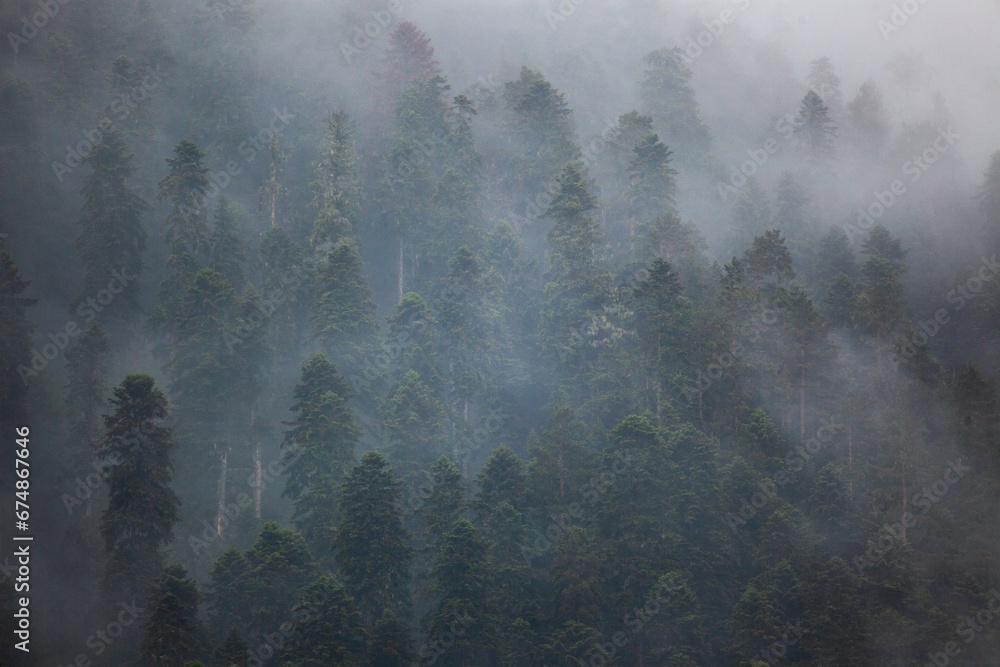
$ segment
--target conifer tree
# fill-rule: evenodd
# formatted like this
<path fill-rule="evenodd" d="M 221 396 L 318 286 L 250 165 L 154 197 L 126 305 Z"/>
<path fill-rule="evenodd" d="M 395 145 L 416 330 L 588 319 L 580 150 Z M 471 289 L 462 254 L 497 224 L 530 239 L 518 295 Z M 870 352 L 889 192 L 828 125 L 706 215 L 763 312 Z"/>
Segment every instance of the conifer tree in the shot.
<path fill-rule="evenodd" d="M 627 197 L 632 216 L 641 220 L 650 220 L 674 210 L 676 189 L 675 177 L 678 172 L 670 166 L 671 160 L 671 152 L 659 139 L 656 134 L 650 134 L 634 148 L 634 156 L 630 161 L 626 171 L 630 181 Z"/>
<path fill-rule="evenodd" d="M 150 599 L 151 614 L 142 647 L 142 659 L 145 664 L 168 667 L 185 667 L 190 660 L 200 657 L 206 653 L 207 641 L 204 630 L 198 618 L 198 605 L 201 597 L 193 580 L 187 577 L 186 570 L 177 563 L 166 567 Z"/>
<path fill-rule="evenodd" d="M 204 202 L 207 197 L 209 182 L 206 175 L 209 170 L 203 165 L 204 152 L 191 140 L 183 139 L 174 148 L 174 157 L 166 160 L 171 172 L 159 183 L 159 199 L 168 201 L 172 208 L 166 219 L 167 239 L 174 254 L 185 252 L 196 257 L 203 253 L 208 235 L 208 212 Z"/>
<path fill-rule="evenodd" d="M 240 215 L 237 207 L 228 197 L 222 196 L 219 201 L 211 234 L 208 241 L 210 250 L 209 268 L 216 271 L 236 290 L 240 290 L 245 282 L 244 267 L 247 259 L 240 228 Z"/>
<path fill-rule="evenodd" d="M 356 448 L 361 435 L 348 404 L 351 390 L 335 368 L 322 353 L 317 353 L 303 364 L 301 380 L 294 390 L 291 409 L 295 417 L 288 425 L 283 444 L 287 461 L 284 495 L 291 498 L 295 504 L 294 520 L 316 556 L 325 560 L 330 557 L 330 534 L 335 524 L 335 508 L 339 485 L 354 461 Z"/>
<path fill-rule="evenodd" d="M 804 98 L 795 119 L 796 133 L 807 156 L 815 163 L 826 164 L 833 159 L 836 150 L 837 134 L 836 128 L 831 118 L 829 108 L 822 98 L 814 91 L 810 90 Z"/>
<path fill-rule="evenodd" d="M 215 651 L 213 665 L 216 667 L 244 667 L 248 662 L 251 655 L 249 647 L 246 641 L 237 626 L 233 625 L 230 629 L 223 642 Z"/>
<path fill-rule="evenodd" d="M 92 148 L 83 161 L 92 169 L 82 189 L 84 203 L 77 245 L 85 267 L 84 296 L 95 296 L 117 276 L 123 284 L 121 294 L 104 310 L 121 317 L 137 308 L 138 278 L 142 273 L 146 236 L 141 222 L 148 205 L 129 187 L 127 181 L 134 173 L 132 159 L 120 130 L 113 126 L 104 132 L 102 141 Z"/>
<path fill-rule="evenodd" d="M 699 106 L 690 83 L 692 72 L 684 63 L 684 53 L 680 48 L 668 49 L 664 48 L 650 53 L 644 57 L 643 63 L 646 69 L 640 85 L 641 95 L 647 111 L 651 114 L 664 142 L 671 146 L 681 164 L 704 165 L 711 147 L 711 136 L 701 117 Z"/>
<path fill-rule="evenodd" d="M 167 400 L 148 375 L 130 374 L 114 389 L 110 404 L 112 411 L 104 420 L 105 436 L 97 450 L 97 456 L 116 462 L 106 477 L 109 495 L 108 506 L 102 515 L 100 525 L 108 558 L 103 584 L 103 599 L 109 612 L 122 600 L 146 599 L 163 566 L 160 547 L 172 542 L 180 501 L 170 486 L 173 469 L 172 457 L 174 446 L 170 430 L 161 424 L 168 418 Z"/>
<path fill-rule="evenodd" d="M 310 244 L 319 254 L 331 246 L 354 237 L 355 231 L 353 227 L 360 205 L 360 185 L 357 170 L 357 157 L 354 146 L 354 131 L 349 117 L 344 112 L 334 112 L 326 121 L 326 132 L 323 156 L 315 170 L 313 206 L 316 216 L 310 236 Z"/>
<path fill-rule="evenodd" d="M 346 581 L 346 588 L 358 604 L 365 627 L 372 628 L 386 609 L 405 619 L 410 610 L 409 583 L 409 562 L 411 553 L 408 535 L 402 526 L 401 486 L 394 476 L 386 459 L 376 452 L 369 452 L 363 456 L 360 463 L 347 475 L 338 504 L 340 518 L 334 537 L 338 566 Z"/>
<path fill-rule="evenodd" d="M 282 659 L 299 667 L 322 667 L 333 665 L 348 667 L 362 667 L 367 665 L 368 634 L 356 603 L 332 577 L 323 576 L 304 589 L 301 600 L 293 610 L 294 623 L 290 645 L 282 654 Z"/>
<path fill-rule="evenodd" d="M 354 246 L 344 242 L 330 249 L 317 271 L 315 279 L 315 296 L 311 306 L 309 320 L 313 330 L 323 344 L 325 350 L 339 362 L 346 365 L 348 372 L 359 371 L 362 363 L 360 357 L 365 349 L 365 342 L 376 334 L 378 327 L 375 315 L 375 308 L 367 279 L 362 271 L 361 257 Z"/>

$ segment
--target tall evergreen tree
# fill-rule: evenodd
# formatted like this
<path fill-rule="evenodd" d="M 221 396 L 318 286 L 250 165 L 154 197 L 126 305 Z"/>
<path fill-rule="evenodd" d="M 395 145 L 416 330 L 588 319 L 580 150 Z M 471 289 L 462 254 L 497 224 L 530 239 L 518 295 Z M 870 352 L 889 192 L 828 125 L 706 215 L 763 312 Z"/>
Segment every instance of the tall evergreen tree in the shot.
<path fill-rule="evenodd" d="M 344 112 L 334 112 L 326 121 L 326 132 L 323 155 L 315 170 L 313 206 L 316 216 L 309 242 L 317 252 L 321 253 L 330 246 L 354 237 L 354 224 L 360 205 L 360 185 L 357 170 L 357 157 L 354 146 L 354 131 L 349 117 Z"/>
<path fill-rule="evenodd" d="M 664 48 L 650 53 L 644 57 L 645 72 L 640 85 L 641 95 L 647 111 L 651 114 L 664 142 L 671 146 L 681 164 L 700 166 L 705 165 L 711 146 L 711 135 L 701 116 L 700 109 L 690 82 L 693 73 L 684 63 L 684 53 L 680 48 L 668 49 Z"/>
<path fill-rule="evenodd" d="M 174 446 L 171 431 L 162 424 L 168 417 L 167 399 L 148 375 L 130 374 L 114 390 L 110 401 L 111 413 L 105 417 L 105 436 L 97 450 L 97 455 L 115 463 L 106 476 L 109 495 L 108 506 L 102 515 L 100 525 L 108 557 L 102 595 L 106 610 L 109 614 L 123 600 L 146 599 L 163 566 L 161 547 L 172 542 L 180 501 L 170 486 L 173 469 L 172 457 Z"/>
<path fill-rule="evenodd" d="M 814 91 L 810 90 L 805 96 L 795 119 L 796 133 L 805 152 L 809 159 L 816 163 L 827 165 L 833 158 L 836 150 L 837 134 L 836 128 L 830 116 L 829 108 L 822 98 Z"/>
<path fill-rule="evenodd" d="M 205 203 L 209 182 L 206 175 L 209 170 L 203 165 L 204 153 L 193 141 L 183 139 L 174 148 L 174 157 L 166 160 L 171 172 L 159 183 L 159 199 L 169 201 L 172 208 L 165 221 L 167 237 L 173 253 L 186 252 L 196 257 L 204 250 L 208 233 L 208 213 Z"/>
<path fill-rule="evenodd" d="M 164 572 L 150 598 L 151 614 L 142 647 L 142 659 L 144 664 L 167 667 L 186 667 L 189 661 L 204 655 L 208 645 L 204 630 L 198 618 L 198 605 L 201 597 L 193 580 L 187 577 L 185 569 L 176 563 L 165 568 Z"/>
<path fill-rule="evenodd" d="M 294 622 L 290 644 L 282 653 L 282 660 L 300 667 L 325 667 L 331 665 L 347 667 L 362 667 L 367 665 L 368 634 L 357 606 L 354 601 L 332 577 L 324 576 L 308 586 L 303 592 L 301 601 L 293 610 Z"/>
<path fill-rule="evenodd" d="M 330 535 L 336 523 L 335 509 L 339 486 L 355 459 L 355 452 L 361 433 L 355 422 L 348 402 L 351 392 L 345 381 L 324 355 L 317 353 L 303 364 L 301 380 L 294 390 L 291 410 L 295 414 L 283 441 L 288 461 L 284 494 L 293 500 L 295 507 L 293 519 L 317 557 L 327 559 L 331 556 Z"/>
<path fill-rule="evenodd" d="M 142 273 L 146 236 L 141 222 L 148 205 L 129 187 L 127 182 L 134 172 L 132 159 L 120 130 L 113 126 L 104 132 L 102 141 L 93 147 L 83 161 L 92 169 L 82 189 L 84 204 L 77 244 L 85 269 L 83 296 L 96 297 L 117 275 L 123 284 L 120 295 L 104 310 L 121 317 L 137 308 L 138 278 Z"/>
<path fill-rule="evenodd" d="M 340 518 L 334 537 L 338 566 L 345 578 L 347 589 L 358 604 L 366 628 L 373 628 L 386 609 L 405 619 L 410 610 L 409 581 L 409 563 L 411 552 L 408 542 L 409 538 L 402 524 L 401 485 L 395 478 L 386 459 L 376 452 L 369 452 L 363 456 L 360 463 L 347 475 L 338 504 Z"/>

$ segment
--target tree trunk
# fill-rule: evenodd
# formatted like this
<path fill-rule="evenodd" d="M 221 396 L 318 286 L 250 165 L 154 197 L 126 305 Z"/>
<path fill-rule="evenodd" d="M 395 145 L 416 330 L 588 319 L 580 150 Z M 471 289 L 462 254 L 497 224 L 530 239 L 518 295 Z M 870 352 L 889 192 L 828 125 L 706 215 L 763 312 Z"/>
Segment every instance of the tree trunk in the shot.
<path fill-rule="evenodd" d="M 222 451 L 220 466 L 220 475 L 218 485 L 218 498 L 217 523 L 216 527 L 217 533 L 221 538 L 222 532 L 222 521 L 225 511 L 225 504 L 228 467 L 228 447 Z"/>

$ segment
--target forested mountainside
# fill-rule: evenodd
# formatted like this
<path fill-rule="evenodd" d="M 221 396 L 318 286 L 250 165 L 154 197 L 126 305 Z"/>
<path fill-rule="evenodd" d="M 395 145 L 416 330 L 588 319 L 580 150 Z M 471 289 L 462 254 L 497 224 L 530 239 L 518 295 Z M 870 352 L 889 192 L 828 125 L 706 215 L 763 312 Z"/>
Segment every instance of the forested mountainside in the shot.
<path fill-rule="evenodd" d="M 1000 370 L 1000 142 L 995 48 L 988 33 L 1000 18 L 996 3 L 861 3 L 797 9 L 787 2 L 503 1 L 5 0 L 0 11 L 0 384 L 3 665 L 472 667 L 995 665 L 1000 649 L 1000 455 L 997 375 Z"/>

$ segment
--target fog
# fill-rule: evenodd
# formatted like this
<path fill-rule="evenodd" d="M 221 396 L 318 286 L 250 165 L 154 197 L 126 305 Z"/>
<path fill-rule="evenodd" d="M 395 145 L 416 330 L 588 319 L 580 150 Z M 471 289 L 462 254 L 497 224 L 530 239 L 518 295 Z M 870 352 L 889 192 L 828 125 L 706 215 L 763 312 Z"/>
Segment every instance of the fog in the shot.
<path fill-rule="evenodd" d="M 5 0 L 0 7 L 0 408 L 3 526 L 32 534 L 29 578 L 8 551 L 2 563 L 2 662 L 17 665 L 602 665 L 991 665 L 997 650 L 999 440 L 1000 234 L 1000 0 L 885 0 L 796 3 L 789 0 L 336 0 Z"/>

